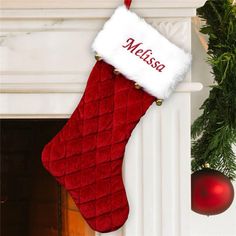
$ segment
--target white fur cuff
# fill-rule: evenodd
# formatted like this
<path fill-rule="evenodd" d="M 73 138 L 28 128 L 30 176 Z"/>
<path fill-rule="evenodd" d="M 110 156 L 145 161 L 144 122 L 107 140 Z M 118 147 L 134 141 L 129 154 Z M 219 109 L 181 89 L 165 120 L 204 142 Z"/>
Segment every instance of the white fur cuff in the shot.
<path fill-rule="evenodd" d="M 102 30 L 98 34 L 92 46 L 93 50 L 97 52 L 105 61 L 116 68 L 129 79 L 136 82 L 148 92 L 157 98 L 164 99 L 168 97 L 175 88 L 177 83 L 183 79 L 189 68 L 191 63 L 191 55 L 185 52 L 170 42 L 155 29 L 134 13 L 130 12 L 125 6 L 118 7 L 112 16 L 105 24 Z"/>

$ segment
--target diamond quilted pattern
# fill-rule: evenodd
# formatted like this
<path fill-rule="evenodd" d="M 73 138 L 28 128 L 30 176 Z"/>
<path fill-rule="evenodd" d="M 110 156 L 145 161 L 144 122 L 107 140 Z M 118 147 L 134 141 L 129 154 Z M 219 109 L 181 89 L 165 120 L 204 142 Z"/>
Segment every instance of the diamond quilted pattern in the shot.
<path fill-rule="evenodd" d="M 122 178 L 122 164 L 126 144 L 134 128 L 139 120 L 144 114 L 155 98 L 143 91 L 134 88 L 134 83 L 126 79 L 121 75 L 115 75 L 113 72 L 113 67 L 100 60 L 94 67 L 88 80 L 85 92 L 79 104 L 66 124 L 63 128 L 44 148 L 42 155 L 42 161 L 44 166 L 71 195 L 81 213 L 91 227 L 95 230 L 101 232 L 109 232 L 117 229 L 123 225 L 128 216 L 129 208 Z"/>

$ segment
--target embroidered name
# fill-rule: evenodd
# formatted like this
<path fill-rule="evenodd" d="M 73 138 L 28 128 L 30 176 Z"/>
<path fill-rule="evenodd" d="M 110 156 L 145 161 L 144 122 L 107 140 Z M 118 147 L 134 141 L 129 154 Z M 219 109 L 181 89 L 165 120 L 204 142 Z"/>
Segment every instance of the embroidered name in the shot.
<path fill-rule="evenodd" d="M 128 51 L 141 59 L 153 68 L 157 70 L 158 72 L 162 72 L 162 71 L 165 67 L 165 65 L 160 63 L 155 57 L 152 57 L 152 50 L 150 49 L 145 50 L 140 48 L 140 46 L 144 43 L 136 43 L 135 45 L 135 41 L 133 38 L 129 38 L 126 42 L 127 43 L 126 45 L 122 45 L 122 47 L 127 49 L 127 51 Z"/>

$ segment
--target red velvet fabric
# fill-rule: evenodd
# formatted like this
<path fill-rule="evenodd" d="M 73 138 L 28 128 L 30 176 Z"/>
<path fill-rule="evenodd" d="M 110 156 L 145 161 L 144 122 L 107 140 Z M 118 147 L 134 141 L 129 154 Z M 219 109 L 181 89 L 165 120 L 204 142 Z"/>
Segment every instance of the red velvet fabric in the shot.
<path fill-rule="evenodd" d="M 154 97 L 141 90 L 135 89 L 134 82 L 127 80 L 123 75 L 115 75 L 113 72 L 113 67 L 100 60 L 95 65 L 91 73 L 83 96 L 79 104 L 66 124 L 62 129 L 44 148 L 42 155 L 42 161 L 44 166 L 56 179 L 59 183 L 65 187 L 72 197 L 81 213 L 92 229 L 101 232 L 108 232 L 113 231 L 122 226 L 128 217 L 129 209 L 127 198 L 122 178 L 122 164 L 126 144 L 135 126 L 155 99 Z"/>

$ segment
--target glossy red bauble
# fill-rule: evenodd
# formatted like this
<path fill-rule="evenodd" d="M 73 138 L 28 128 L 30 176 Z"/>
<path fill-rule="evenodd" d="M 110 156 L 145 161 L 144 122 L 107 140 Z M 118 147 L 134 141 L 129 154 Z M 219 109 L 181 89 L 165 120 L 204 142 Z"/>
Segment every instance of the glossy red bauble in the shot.
<path fill-rule="evenodd" d="M 234 198 L 234 191 L 233 186 L 229 178 L 224 175 L 221 172 L 207 168 L 196 172 L 192 174 L 191 179 L 191 185 L 192 183 L 191 190 L 192 210 L 200 214 L 209 215 L 214 215 L 219 214 L 223 212 L 228 209 L 232 202 Z"/>

